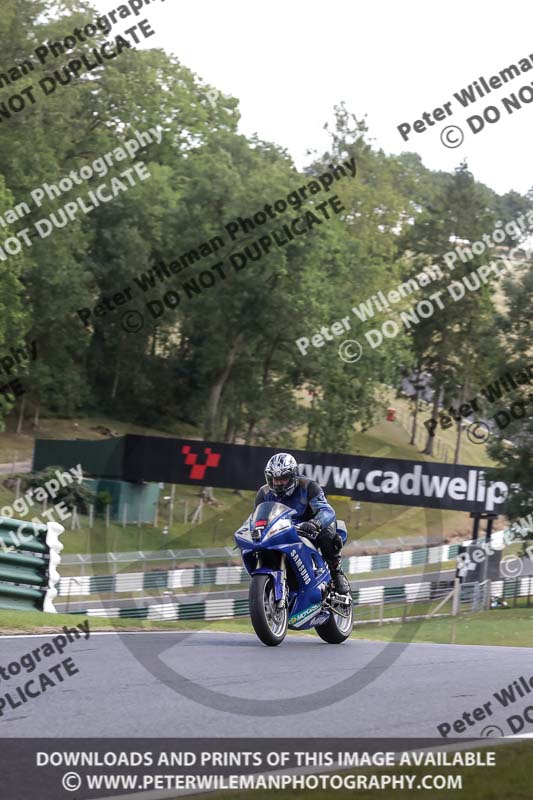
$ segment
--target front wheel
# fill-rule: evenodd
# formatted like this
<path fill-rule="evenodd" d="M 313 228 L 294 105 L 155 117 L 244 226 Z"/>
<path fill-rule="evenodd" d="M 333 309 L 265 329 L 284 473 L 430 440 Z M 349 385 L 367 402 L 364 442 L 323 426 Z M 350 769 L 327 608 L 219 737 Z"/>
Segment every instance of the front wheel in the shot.
<path fill-rule="evenodd" d="M 286 636 L 288 624 L 288 613 L 287 608 L 276 608 L 273 579 L 270 575 L 261 574 L 252 576 L 249 592 L 249 599 L 250 615 L 253 627 L 260 640 L 268 646 L 275 646 L 280 644 Z"/>
<path fill-rule="evenodd" d="M 335 644 L 339 644 L 345 641 L 351 635 L 353 627 L 353 603 L 350 603 L 349 612 L 347 617 L 331 612 L 328 620 L 323 624 L 315 626 L 315 630 L 321 639 L 328 643 Z"/>

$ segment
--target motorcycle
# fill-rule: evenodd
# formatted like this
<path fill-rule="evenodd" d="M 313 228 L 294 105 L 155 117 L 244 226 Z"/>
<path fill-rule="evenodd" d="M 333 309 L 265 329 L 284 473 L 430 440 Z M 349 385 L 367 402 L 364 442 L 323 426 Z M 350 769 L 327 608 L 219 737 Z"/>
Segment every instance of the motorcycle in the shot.
<path fill-rule="evenodd" d="M 256 634 L 265 645 L 274 646 L 281 644 L 288 630 L 307 630 L 313 627 L 321 639 L 330 644 L 340 644 L 350 636 L 353 628 L 353 601 L 351 595 L 340 595 L 335 592 L 328 567 L 317 547 L 308 539 L 298 534 L 298 525 L 291 519 L 297 512 L 280 502 L 262 502 L 234 534 L 236 545 L 240 550 L 245 569 L 250 574 L 249 605 L 251 621 Z M 337 521 L 337 530 L 344 544 L 348 538 L 344 524 Z"/>

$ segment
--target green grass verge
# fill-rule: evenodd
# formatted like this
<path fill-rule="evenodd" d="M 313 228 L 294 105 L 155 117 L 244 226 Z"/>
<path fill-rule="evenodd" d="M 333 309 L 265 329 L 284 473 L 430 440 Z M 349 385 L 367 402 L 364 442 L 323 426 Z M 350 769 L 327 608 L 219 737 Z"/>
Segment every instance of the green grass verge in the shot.
<path fill-rule="evenodd" d="M 209 630 L 233 632 L 252 632 L 252 628 L 248 618 L 241 618 L 233 620 L 207 621 L 203 620 L 177 621 L 154 621 L 130 619 L 107 619 L 75 614 L 46 614 L 38 612 L 24 612 L 4 610 L 0 609 L 0 634 L 23 634 L 56 632 L 66 625 L 70 626 L 80 624 L 88 619 L 91 631 L 178 630 Z"/>
<path fill-rule="evenodd" d="M 382 626 L 369 624 L 356 628 L 354 638 L 384 641 L 401 641 L 428 642 L 448 644 L 455 640 L 456 644 L 471 645 L 533 647 L 533 607 L 499 609 L 473 614 L 463 614 L 454 619 L 449 617 L 420 621 L 409 621 L 408 616 L 405 623 L 387 623 Z"/>
<path fill-rule="evenodd" d="M 404 623 L 367 624 L 356 627 L 352 638 L 364 640 L 423 642 L 449 644 L 454 640 L 457 645 L 477 645 L 533 647 L 533 608 L 522 607 L 488 611 L 472 615 L 461 615 L 454 620 L 450 617 L 422 621 L 406 619 Z M 253 632 L 248 617 L 215 621 L 196 620 L 186 621 L 156 621 L 125 619 L 109 619 L 88 617 L 91 630 L 209 630 L 235 632 Z M 63 614 L 45 614 L 37 612 L 17 612 L 0 609 L 0 633 L 39 633 L 58 630 L 64 625 L 80 624 L 87 617 L 83 615 Z M 416 613 L 411 606 L 409 614 Z M 297 631 L 290 634 L 300 635 Z"/>

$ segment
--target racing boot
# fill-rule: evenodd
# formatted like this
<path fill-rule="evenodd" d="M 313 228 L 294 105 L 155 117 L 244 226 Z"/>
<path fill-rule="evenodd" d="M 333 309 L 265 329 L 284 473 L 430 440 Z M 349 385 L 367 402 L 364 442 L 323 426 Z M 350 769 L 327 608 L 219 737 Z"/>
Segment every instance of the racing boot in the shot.
<path fill-rule="evenodd" d="M 350 595 L 351 591 L 349 583 L 341 567 L 341 557 L 327 561 L 330 572 L 336 593 L 343 595 Z"/>

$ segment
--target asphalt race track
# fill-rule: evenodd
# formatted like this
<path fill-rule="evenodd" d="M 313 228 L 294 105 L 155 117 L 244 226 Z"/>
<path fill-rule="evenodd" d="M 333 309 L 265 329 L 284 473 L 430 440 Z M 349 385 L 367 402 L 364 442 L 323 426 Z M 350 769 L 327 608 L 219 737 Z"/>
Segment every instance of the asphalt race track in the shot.
<path fill-rule="evenodd" d="M 326 645 L 313 634 L 289 636 L 279 648 L 266 648 L 251 634 L 229 634 L 209 631 L 200 633 L 165 632 L 132 634 L 93 634 L 88 641 L 73 642 L 63 654 L 72 658 L 80 672 L 15 709 L 4 707 L 0 722 L 0 736 L 89 737 L 309 736 L 332 737 L 439 737 L 436 727 L 492 700 L 493 715 L 468 727 L 463 736 L 480 736 L 487 725 L 499 725 L 506 736 L 512 732 L 505 720 L 533 702 L 533 692 L 504 710 L 492 695 L 523 675 L 527 680 L 533 674 L 531 649 L 525 648 L 391 643 L 350 640 L 341 646 Z M 2 637 L 0 664 L 5 666 L 46 641 L 49 636 Z M 1 696 L 27 681 L 25 671 L 15 679 L 0 681 Z M 59 661 L 56 656 L 47 658 L 29 678 Z M 523 732 L 533 729 L 527 722 Z"/>

